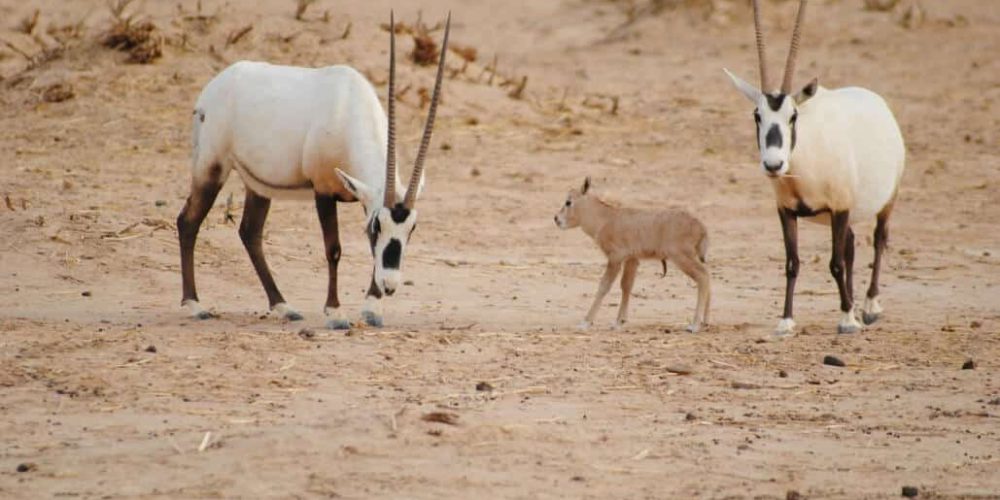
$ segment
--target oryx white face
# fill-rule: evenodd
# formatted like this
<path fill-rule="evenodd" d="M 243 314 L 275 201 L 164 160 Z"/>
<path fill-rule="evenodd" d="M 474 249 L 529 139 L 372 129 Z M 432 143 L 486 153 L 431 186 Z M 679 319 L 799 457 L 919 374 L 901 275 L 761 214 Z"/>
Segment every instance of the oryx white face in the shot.
<path fill-rule="evenodd" d="M 402 258 L 407 244 L 416 227 L 417 213 L 416 209 L 408 209 L 401 203 L 397 203 L 393 208 L 379 207 L 376 213 L 371 216 L 366 230 L 369 240 L 374 260 L 374 280 L 379 290 L 387 295 L 392 295 L 402 282 Z"/>
<path fill-rule="evenodd" d="M 779 177 L 788 173 L 790 166 L 790 157 L 796 145 L 797 135 L 797 125 L 799 113 L 798 106 L 814 95 L 818 85 L 815 79 L 794 96 L 779 92 L 765 93 L 726 71 L 736 87 L 756 106 L 753 115 L 756 126 L 756 134 L 760 156 L 760 165 L 765 174 L 771 177 Z"/>
<path fill-rule="evenodd" d="M 383 193 L 337 169 L 337 174 L 346 189 L 352 193 L 364 206 L 368 217 L 366 231 L 374 260 L 373 281 L 380 294 L 391 295 L 398 289 L 402 282 L 402 260 L 407 245 L 416 227 L 417 213 L 416 208 L 407 208 L 403 202 L 403 196 L 397 196 L 397 201 L 391 208 L 385 207 Z M 415 194 L 418 198 L 423 187 L 423 175 L 422 175 Z"/>

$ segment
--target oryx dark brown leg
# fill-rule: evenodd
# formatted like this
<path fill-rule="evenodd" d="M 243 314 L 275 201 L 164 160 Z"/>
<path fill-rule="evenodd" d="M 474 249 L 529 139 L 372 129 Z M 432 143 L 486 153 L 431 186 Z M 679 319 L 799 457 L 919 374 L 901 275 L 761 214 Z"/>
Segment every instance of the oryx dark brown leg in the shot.
<path fill-rule="evenodd" d="M 860 327 L 853 315 L 853 305 L 851 295 L 847 285 L 847 264 L 846 259 L 848 236 L 850 231 L 848 211 L 831 213 L 832 243 L 832 254 L 829 266 L 832 275 L 837 284 L 840 298 L 840 310 L 844 314 L 838 326 L 838 333 L 856 333 Z"/>
<path fill-rule="evenodd" d="M 194 252 L 196 241 L 200 226 L 210 210 L 223 184 L 221 177 L 221 166 L 215 166 L 210 171 L 210 178 L 200 183 L 193 183 L 191 192 L 176 221 L 180 248 L 182 275 L 182 305 L 190 308 L 193 316 L 199 319 L 208 319 L 215 316 L 200 307 L 195 283 Z"/>
<path fill-rule="evenodd" d="M 262 246 L 262 236 L 271 201 L 247 188 L 244 209 L 239 229 L 239 234 L 268 298 L 270 308 L 281 314 L 287 319 L 294 321 L 303 319 L 302 315 L 290 308 L 277 287 L 264 257 Z"/>
<path fill-rule="evenodd" d="M 776 333 L 782 335 L 792 333 L 794 327 L 793 314 L 793 299 L 797 276 L 799 271 L 799 261 L 797 245 L 797 217 L 794 212 L 779 206 L 778 212 L 781 223 L 786 256 L 786 288 L 783 315 Z"/>
<path fill-rule="evenodd" d="M 866 299 L 862 313 L 862 318 L 865 324 L 871 324 L 877 321 L 882 311 L 881 307 L 877 300 L 879 293 L 879 283 L 881 263 L 883 253 L 887 245 L 888 233 L 888 221 L 892 207 L 891 203 L 878 214 L 876 227 L 874 233 L 874 257 L 872 268 L 871 282 L 866 295 Z"/>
<path fill-rule="evenodd" d="M 375 283 L 374 270 L 373 271 L 372 279 L 366 295 L 365 303 L 362 311 L 362 315 L 366 323 L 370 326 L 379 327 L 383 326 L 383 319 L 381 305 L 381 299 L 383 295 Z"/>
<path fill-rule="evenodd" d="M 350 329 L 350 323 L 346 316 L 340 310 L 340 304 L 338 294 L 338 266 L 342 250 L 339 238 L 339 230 L 337 208 L 337 197 L 328 195 L 316 194 L 315 199 L 317 212 L 322 230 L 324 242 L 325 253 L 328 263 L 328 293 L 325 308 L 325 313 L 327 317 L 327 329 Z"/>
<path fill-rule="evenodd" d="M 845 269 L 845 284 L 848 294 L 848 298 L 852 305 L 854 304 L 853 291 L 853 267 L 855 255 L 855 236 L 852 228 L 848 226 L 847 230 L 844 253 Z"/>

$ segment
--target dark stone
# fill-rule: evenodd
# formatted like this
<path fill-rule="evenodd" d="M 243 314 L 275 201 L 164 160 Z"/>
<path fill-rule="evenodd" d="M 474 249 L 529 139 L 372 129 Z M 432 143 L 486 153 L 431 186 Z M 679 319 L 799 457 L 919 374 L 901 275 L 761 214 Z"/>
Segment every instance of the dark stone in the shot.
<path fill-rule="evenodd" d="M 157 353 L 157 349 L 155 345 L 150 345 L 145 348 L 145 352 L 152 353 Z"/>
<path fill-rule="evenodd" d="M 846 365 L 842 360 L 837 357 L 830 355 L 826 355 L 823 360 L 823 364 L 826 365 L 840 367 L 845 367 Z"/>
<path fill-rule="evenodd" d="M 976 368 L 976 363 L 971 359 L 964 361 L 962 368 L 964 370 L 971 370 Z"/>
<path fill-rule="evenodd" d="M 29 472 L 37 470 L 37 466 L 35 463 L 25 462 L 27 463 L 22 463 L 17 466 L 16 470 L 18 473 L 22 473 Z"/>
<path fill-rule="evenodd" d="M 803 498 L 801 494 L 796 490 L 788 490 L 786 493 L 786 500 L 800 500 Z"/>
<path fill-rule="evenodd" d="M 85 297 L 90 297 L 92 296 L 92 292 L 88 291 L 84 291 L 80 294 Z"/>
<path fill-rule="evenodd" d="M 917 487 L 911 486 L 903 486 L 901 493 L 903 497 L 912 498 L 919 496 L 919 491 Z"/>
<path fill-rule="evenodd" d="M 482 392 L 491 391 L 495 388 L 489 383 L 484 381 L 476 384 L 475 388 L 476 390 Z"/>
<path fill-rule="evenodd" d="M 781 378 L 786 378 L 788 377 L 788 373 L 784 370 L 779 370 L 778 375 Z"/>

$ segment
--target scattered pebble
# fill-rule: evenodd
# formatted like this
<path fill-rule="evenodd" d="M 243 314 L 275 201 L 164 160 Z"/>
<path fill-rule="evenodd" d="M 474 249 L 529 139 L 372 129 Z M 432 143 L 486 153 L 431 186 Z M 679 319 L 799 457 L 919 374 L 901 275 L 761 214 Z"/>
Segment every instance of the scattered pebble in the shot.
<path fill-rule="evenodd" d="M 160 207 L 166 206 L 167 202 L 164 200 L 156 200 L 155 202 L 155 206 Z"/>
<path fill-rule="evenodd" d="M 37 466 L 35 463 L 28 462 L 22 463 L 18 465 L 16 469 L 18 473 L 22 473 L 29 472 L 37 470 Z"/>
<path fill-rule="evenodd" d="M 80 294 L 85 297 L 90 297 L 92 296 L 92 292 L 88 291 L 84 291 Z"/>
<path fill-rule="evenodd" d="M 975 329 L 979 328 L 983 325 L 982 324 L 980 321 L 974 320 L 970 322 L 970 328 Z"/>
<path fill-rule="evenodd" d="M 801 494 L 796 490 L 788 490 L 786 493 L 786 500 L 801 500 L 802 498 Z"/>
<path fill-rule="evenodd" d="M 476 384 L 475 389 L 480 392 L 493 391 L 494 387 L 489 383 L 484 381 Z"/>
<path fill-rule="evenodd" d="M 414 281 L 412 280 L 405 280 L 403 283 L 404 286 L 414 286 Z"/>
<path fill-rule="evenodd" d="M 826 365 L 840 367 L 845 367 L 846 365 L 842 360 L 837 357 L 830 355 L 826 355 L 823 360 L 823 364 Z"/>
<path fill-rule="evenodd" d="M 734 389 L 757 389 L 761 388 L 761 385 L 751 383 L 736 381 L 731 382 L 731 387 Z"/>
<path fill-rule="evenodd" d="M 784 370 L 783 369 L 778 371 L 778 376 L 781 378 L 786 378 L 788 377 L 788 373 Z"/>
<path fill-rule="evenodd" d="M 911 486 L 903 486 L 901 493 L 903 497 L 912 498 L 919 496 L 919 491 L 917 487 Z"/>
<path fill-rule="evenodd" d="M 157 349 L 155 345 L 150 345 L 145 348 L 145 352 L 152 353 L 157 353 Z"/>
<path fill-rule="evenodd" d="M 697 416 L 693 413 L 689 412 L 685 414 L 685 421 L 693 421 L 697 420 Z"/>
<path fill-rule="evenodd" d="M 678 364 L 676 365 L 667 365 L 663 368 L 668 372 L 673 373 L 680 375 L 690 375 L 693 371 L 691 367 L 684 365 Z"/>
<path fill-rule="evenodd" d="M 571 478 L 572 481 L 580 482 L 584 482 L 585 480 L 584 476 L 576 475 Z"/>
<path fill-rule="evenodd" d="M 964 370 L 971 370 L 976 368 L 976 363 L 971 359 L 964 361 L 962 368 Z"/>
<path fill-rule="evenodd" d="M 315 333 L 313 329 L 307 328 L 303 328 L 299 330 L 298 335 L 299 337 L 307 340 L 311 340 L 315 338 Z"/>
<path fill-rule="evenodd" d="M 437 411 L 425 414 L 420 418 L 427 422 L 432 422 L 441 423 L 449 425 L 458 425 L 458 415 L 454 413 Z"/>

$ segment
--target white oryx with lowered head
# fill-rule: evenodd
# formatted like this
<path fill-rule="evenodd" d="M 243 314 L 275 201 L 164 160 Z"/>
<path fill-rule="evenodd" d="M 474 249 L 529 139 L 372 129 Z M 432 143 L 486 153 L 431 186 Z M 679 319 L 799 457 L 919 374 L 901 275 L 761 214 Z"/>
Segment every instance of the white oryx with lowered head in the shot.
<path fill-rule="evenodd" d="M 856 87 L 825 89 L 814 79 L 793 94 L 792 84 L 801 27 L 808 0 L 800 1 L 781 89 L 773 91 L 768 76 L 758 0 L 752 0 L 761 80 L 760 90 L 726 71 L 733 83 L 756 107 L 754 111 L 761 164 L 774 189 L 786 250 L 786 290 L 783 316 L 775 333 L 782 335 L 794 333 L 792 308 L 794 289 L 799 267 L 797 248 L 797 218 L 802 217 L 809 221 L 830 225 L 832 229 L 832 256 L 829 267 L 839 289 L 842 317 L 838 325 L 838 333 L 853 333 L 862 328 L 854 313 L 853 287 L 854 235 L 852 224 L 875 218 L 873 270 L 862 313 L 865 324 L 876 322 L 882 310 L 878 300 L 880 264 L 887 243 L 888 223 L 905 165 L 905 146 L 898 124 L 884 100 L 872 91 Z"/>
<path fill-rule="evenodd" d="M 401 258 L 418 219 L 415 204 L 424 184 L 424 165 L 440 95 L 450 24 L 449 14 L 424 132 L 406 191 L 396 178 L 395 137 L 395 25 L 391 16 L 387 117 L 372 86 L 356 69 L 341 65 L 313 69 L 243 61 L 231 65 L 206 85 L 195 104 L 193 124 L 193 156 L 191 193 L 177 220 L 183 277 L 183 304 L 195 318 L 205 319 L 214 316 L 200 306 L 194 280 L 194 249 L 198 230 L 230 172 L 235 169 L 246 186 L 246 198 L 239 233 L 268 298 L 270 309 L 292 321 L 303 317 L 286 303 L 274 282 L 262 252 L 262 233 L 272 198 L 314 198 L 322 230 L 329 273 L 328 292 L 325 310 L 328 328 L 347 329 L 351 324 L 340 308 L 337 287 L 337 270 L 341 253 L 336 202 L 361 202 L 367 216 L 366 230 L 374 260 L 373 273 L 361 317 L 371 326 L 382 326 L 381 297 L 393 294 L 401 282 Z"/>

